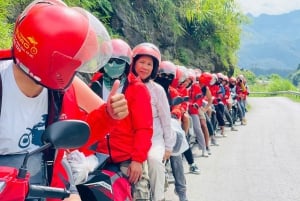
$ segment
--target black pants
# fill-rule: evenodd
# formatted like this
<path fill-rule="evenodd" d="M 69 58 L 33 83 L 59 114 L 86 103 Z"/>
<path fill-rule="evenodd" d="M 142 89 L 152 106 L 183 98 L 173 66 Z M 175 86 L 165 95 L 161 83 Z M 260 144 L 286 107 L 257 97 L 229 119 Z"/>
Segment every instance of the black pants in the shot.
<path fill-rule="evenodd" d="M 232 117 L 227 107 L 224 107 L 224 114 L 228 122 L 229 122 L 229 126 L 232 127 L 233 126 L 233 122 Z"/>
<path fill-rule="evenodd" d="M 192 165 L 194 162 L 194 160 L 191 149 L 190 147 L 183 153 L 189 165 Z"/>
<path fill-rule="evenodd" d="M 219 102 L 216 106 L 215 104 L 216 116 L 219 126 L 223 126 L 225 125 L 224 116 L 224 104 L 220 103 Z"/>

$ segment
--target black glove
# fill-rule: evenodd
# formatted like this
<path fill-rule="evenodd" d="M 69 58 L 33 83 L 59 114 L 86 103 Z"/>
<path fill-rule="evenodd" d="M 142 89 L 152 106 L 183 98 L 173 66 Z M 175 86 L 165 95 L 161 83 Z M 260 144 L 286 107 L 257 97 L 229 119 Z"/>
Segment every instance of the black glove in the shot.
<path fill-rule="evenodd" d="M 175 114 L 171 114 L 171 118 L 178 119 L 178 118 Z"/>

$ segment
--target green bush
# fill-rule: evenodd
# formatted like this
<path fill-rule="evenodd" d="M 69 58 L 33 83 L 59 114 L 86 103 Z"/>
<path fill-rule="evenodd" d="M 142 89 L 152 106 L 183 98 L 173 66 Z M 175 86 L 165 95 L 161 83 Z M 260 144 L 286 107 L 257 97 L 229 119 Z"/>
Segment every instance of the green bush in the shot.
<path fill-rule="evenodd" d="M 287 91 L 297 91 L 297 87 L 295 87 L 292 83 L 292 82 L 287 79 L 285 79 L 276 74 L 273 74 L 272 76 L 266 77 L 261 76 L 257 78 L 253 84 L 250 84 L 250 90 L 253 92 L 268 92 Z"/>
<path fill-rule="evenodd" d="M 268 91 L 271 92 L 280 91 L 297 90 L 297 89 L 289 80 L 285 79 L 284 79 L 278 75 L 271 75 L 270 82 L 270 84 L 268 86 Z"/>
<path fill-rule="evenodd" d="M 7 8 L 9 4 L 9 1 L 5 0 L 2 0 L 0 4 L 0 33 L 1 37 L 0 44 L 0 48 L 7 48 L 11 47 L 11 36 L 12 24 L 9 23 L 7 17 L 8 13 Z"/>
<path fill-rule="evenodd" d="M 178 52 L 177 57 L 180 62 L 181 63 L 185 63 L 183 64 L 190 63 L 190 58 L 188 50 L 183 48 L 178 48 Z"/>

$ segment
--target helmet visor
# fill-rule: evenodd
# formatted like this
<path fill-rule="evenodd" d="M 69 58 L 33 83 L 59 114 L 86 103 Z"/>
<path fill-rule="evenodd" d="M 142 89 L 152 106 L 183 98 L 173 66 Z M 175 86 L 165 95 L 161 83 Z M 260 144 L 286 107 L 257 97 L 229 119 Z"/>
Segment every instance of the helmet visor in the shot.
<path fill-rule="evenodd" d="M 82 58 L 86 58 L 82 64 L 77 71 L 87 73 L 92 73 L 96 72 L 101 68 L 108 62 L 112 55 L 112 48 L 111 39 L 106 29 L 102 23 L 94 16 L 88 12 L 81 8 L 77 7 L 73 9 L 75 9 L 81 13 L 86 16 L 89 21 L 89 30 L 87 34 L 86 38 L 82 46 L 73 59 Z M 96 33 L 96 37 L 95 36 Z M 95 39 L 96 38 L 96 42 Z"/>

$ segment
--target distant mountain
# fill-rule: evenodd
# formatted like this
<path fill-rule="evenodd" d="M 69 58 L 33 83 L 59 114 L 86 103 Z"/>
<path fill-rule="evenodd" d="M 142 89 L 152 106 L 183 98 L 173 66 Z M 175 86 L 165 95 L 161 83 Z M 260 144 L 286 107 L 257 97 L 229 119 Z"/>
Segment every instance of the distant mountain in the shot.
<path fill-rule="evenodd" d="M 300 63 L 300 11 L 295 11 L 290 13 L 279 15 L 261 15 L 257 17 L 249 16 L 251 22 L 243 27 L 243 32 L 241 40 L 241 46 L 238 55 L 239 60 L 238 65 L 242 68 L 251 70 L 258 75 L 262 74 L 265 75 L 275 73 L 285 77 L 292 72 L 295 71 Z"/>

